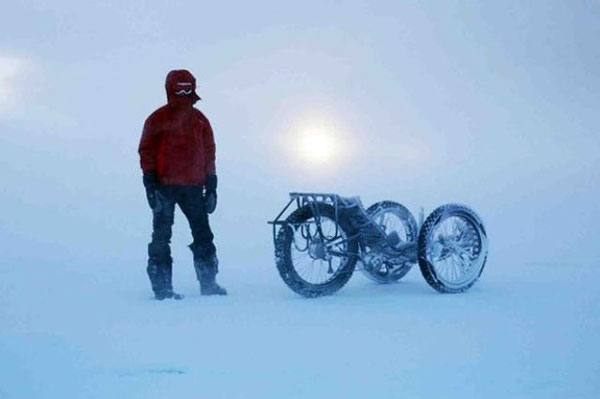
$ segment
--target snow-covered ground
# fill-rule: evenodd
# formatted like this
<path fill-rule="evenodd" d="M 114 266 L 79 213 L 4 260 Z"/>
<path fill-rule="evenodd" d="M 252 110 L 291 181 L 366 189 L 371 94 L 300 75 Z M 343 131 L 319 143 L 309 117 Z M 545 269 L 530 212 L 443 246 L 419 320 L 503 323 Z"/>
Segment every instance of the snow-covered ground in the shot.
<path fill-rule="evenodd" d="M 176 264 L 175 287 L 187 296 L 183 302 L 151 300 L 143 266 L 109 265 L 99 270 L 82 264 L 62 265 L 5 265 L 0 267 L 0 399 L 27 398 L 341 398 L 597 398 L 600 393 L 600 292 L 597 284 L 600 273 L 595 265 L 502 264 L 491 259 L 481 281 L 466 295 L 441 295 L 429 288 L 415 267 L 401 284 L 376 286 L 358 272 L 346 287 L 335 296 L 310 300 L 296 296 L 279 280 L 274 267 L 255 274 L 251 266 L 242 274 L 224 265 L 221 279 L 231 292 L 229 297 L 205 298 L 198 295 L 190 265 Z"/>

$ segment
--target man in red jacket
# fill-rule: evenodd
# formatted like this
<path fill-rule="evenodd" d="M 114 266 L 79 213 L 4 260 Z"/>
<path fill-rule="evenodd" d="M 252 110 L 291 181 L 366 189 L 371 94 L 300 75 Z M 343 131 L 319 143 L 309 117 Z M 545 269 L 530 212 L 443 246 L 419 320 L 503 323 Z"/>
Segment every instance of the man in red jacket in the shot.
<path fill-rule="evenodd" d="M 182 299 L 181 295 L 174 293 L 172 285 L 172 261 L 170 245 L 176 203 L 180 208 L 190 224 L 193 240 L 189 246 L 193 253 L 195 269 L 202 295 L 226 295 L 226 290 L 216 283 L 218 264 L 212 233 L 207 215 L 215 211 L 217 200 L 217 178 L 215 168 L 215 144 L 212 129 L 208 120 L 203 113 L 192 106 L 201 98 L 196 94 L 196 81 L 192 74 L 185 70 L 173 70 L 167 75 L 165 87 L 167 92 L 168 103 L 151 114 L 145 122 L 139 148 L 140 160 L 148 202 L 153 212 L 153 227 L 152 240 L 148 246 L 148 261 L 147 272 L 156 298 L 160 300 L 167 298 Z"/>

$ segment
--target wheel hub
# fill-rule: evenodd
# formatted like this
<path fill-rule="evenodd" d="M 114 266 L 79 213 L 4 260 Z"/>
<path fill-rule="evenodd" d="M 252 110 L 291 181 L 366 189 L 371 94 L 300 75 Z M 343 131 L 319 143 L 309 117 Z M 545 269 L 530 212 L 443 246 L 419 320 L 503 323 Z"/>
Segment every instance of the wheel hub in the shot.
<path fill-rule="evenodd" d="M 363 260 L 368 269 L 373 270 L 379 270 L 382 268 L 384 261 L 383 256 L 380 254 L 373 253 L 369 253 L 364 255 Z"/>
<path fill-rule="evenodd" d="M 460 237 L 452 236 L 439 236 L 439 245 L 438 252 L 436 257 L 438 261 L 443 260 L 453 255 L 457 255 L 460 256 L 464 251 L 464 249 L 460 242 Z"/>
<path fill-rule="evenodd" d="M 327 250 L 326 246 L 322 239 L 311 239 L 308 246 L 309 254 L 311 258 L 316 260 L 319 259 L 326 260 L 330 260 L 331 256 Z"/>

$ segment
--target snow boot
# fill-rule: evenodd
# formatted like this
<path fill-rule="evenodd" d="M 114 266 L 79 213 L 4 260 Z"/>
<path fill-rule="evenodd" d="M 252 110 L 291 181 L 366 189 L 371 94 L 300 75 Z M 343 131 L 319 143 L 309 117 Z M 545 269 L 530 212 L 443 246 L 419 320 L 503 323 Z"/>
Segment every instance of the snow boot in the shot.
<path fill-rule="evenodd" d="M 160 300 L 169 299 L 180 300 L 184 298 L 184 296 L 180 294 L 176 293 L 171 289 L 166 289 L 168 290 L 164 290 L 155 292 L 155 299 Z"/>
<path fill-rule="evenodd" d="M 156 299 L 161 300 L 172 298 L 178 300 L 183 299 L 183 295 L 178 294 L 173 291 L 172 282 L 172 262 L 159 262 L 155 257 L 151 257 L 148 262 L 147 271 L 151 284 Z"/>
<path fill-rule="evenodd" d="M 200 289 L 201 295 L 227 295 L 227 290 L 216 283 L 216 275 L 218 271 L 218 262 L 216 255 L 212 255 L 208 260 L 194 259 L 194 265 L 197 277 L 200 284 Z"/>

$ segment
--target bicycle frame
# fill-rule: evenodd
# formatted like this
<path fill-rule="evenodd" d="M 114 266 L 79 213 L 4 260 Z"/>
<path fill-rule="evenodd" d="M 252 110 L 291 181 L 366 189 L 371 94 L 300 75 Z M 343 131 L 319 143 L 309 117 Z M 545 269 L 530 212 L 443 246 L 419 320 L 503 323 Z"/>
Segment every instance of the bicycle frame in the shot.
<path fill-rule="evenodd" d="M 291 192 L 289 201 L 273 221 L 267 222 L 273 226 L 273 240 L 275 241 L 280 228 L 291 225 L 285 216 L 292 205 L 296 203 L 296 209 L 306 206 L 310 207 L 315 219 L 317 233 L 321 239 L 325 239 L 322 231 L 319 208 L 316 204 L 321 203 L 332 206 L 335 211 L 335 220 L 336 230 L 334 236 L 338 235 L 340 217 L 344 217 L 352 226 L 356 233 L 345 240 L 359 238 L 359 254 L 355 254 L 362 260 L 362 253 L 366 253 L 368 247 L 371 252 L 384 253 L 388 256 L 416 262 L 416 245 L 410 245 L 398 250 L 389 243 L 385 231 L 368 215 L 358 197 L 346 198 L 330 193 L 307 193 Z M 345 253 L 336 253 L 330 250 L 331 254 L 339 256 L 350 255 Z"/>
<path fill-rule="evenodd" d="M 314 204 L 319 203 L 323 203 L 333 206 L 335 210 L 335 220 L 336 228 L 335 235 L 338 235 L 339 223 L 339 196 L 335 194 L 323 193 L 303 193 L 293 192 L 289 194 L 290 199 L 279 214 L 275 218 L 273 221 L 267 222 L 273 226 L 273 239 L 276 240 L 278 231 L 278 227 L 287 226 L 290 224 L 284 216 L 292 204 L 295 203 L 297 209 L 308 205 L 315 216 L 315 220 L 317 225 L 317 230 L 321 238 L 323 238 L 320 219 L 321 216 L 318 207 Z"/>
<path fill-rule="evenodd" d="M 316 297 L 335 293 L 346 284 L 355 270 L 361 270 L 368 278 L 377 283 L 391 283 L 401 280 L 417 262 L 422 275 L 431 287 L 442 293 L 457 293 L 467 291 L 479 278 L 487 259 L 487 236 L 480 217 L 469 207 L 462 204 L 450 203 L 437 207 L 425 220 L 422 207 L 418 222 L 406 207 L 397 202 L 388 200 L 378 201 L 366 209 L 358 197 L 344 197 L 331 193 L 309 193 L 291 192 L 288 202 L 271 222 L 277 270 L 285 284 L 293 291 L 305 297 Z"/>

